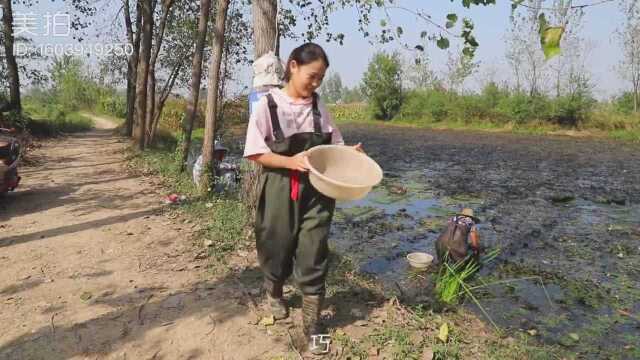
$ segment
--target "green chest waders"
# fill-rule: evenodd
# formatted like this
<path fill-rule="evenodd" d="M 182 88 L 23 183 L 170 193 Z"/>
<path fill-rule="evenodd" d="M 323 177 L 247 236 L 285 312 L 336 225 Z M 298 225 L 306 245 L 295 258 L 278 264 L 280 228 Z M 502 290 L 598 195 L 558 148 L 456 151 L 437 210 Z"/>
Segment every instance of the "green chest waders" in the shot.
<path fill-rule="evenodd" d="M 318 355 L 328 353 L 328 347 L 318 346 L 318 336 L 327 341 L 326 336 L 320 324 L 320 313 L 324 299 L 325 289 L 325 280 L 328 268 L 328 236 L 335 206 L 335 200 L 322 195 L 311 185 L 307 174 L 281 169 L 264 168 L 261 182 L 262 189 L 258 204 L 255 229 L 258 257 L 269 296 L 276 301 L 275 308 L 281 317 L 287 316 L 287 310 L 282 297 L 282 285 L 293 271 L 296 282 L 303 293 L 303 331 L 308 340 L 307 347 L 310 352 Z M 277 105 L 271 95 L 267 94 L 274 139 L 266 143 L 273 153 L 288 156 L 292 156 L 318 145 L 331 143 L 331 133 L 321 133 L 321 116 L 318 106 L 317 94 L 313 98 L 313 111 L 314 133 L 297 133 L 287 138 L 284 137 L 277 114 Z"/>
<path fill-rule="evenodd" d="M 261 269 L 264 273 L 267 290 L 272 297 L 282 297 L 282 285 L 293 272 L 296 282 L 304 295 L 323 295 L 325 291 L 325 279 L 328 267 L 328 236 L 336 201 L 321 194 L 311 185 L 307 174 L 285 169 L 264 168 L 261 180 L 261 194 L 258 201 L 255 229 L 257 252 Z M 271 95 L 267 94 L 274 140 L 266 142 L 273 153 L 288 156 L 292 156 L 318 145 L 331 143 L 331 133 L 321 133 L 321 118 L 316 93 L 313 100 L 313 112 L 314 132 L 296 133 L 285 139 L 277 113 L 277 105 Z"/>

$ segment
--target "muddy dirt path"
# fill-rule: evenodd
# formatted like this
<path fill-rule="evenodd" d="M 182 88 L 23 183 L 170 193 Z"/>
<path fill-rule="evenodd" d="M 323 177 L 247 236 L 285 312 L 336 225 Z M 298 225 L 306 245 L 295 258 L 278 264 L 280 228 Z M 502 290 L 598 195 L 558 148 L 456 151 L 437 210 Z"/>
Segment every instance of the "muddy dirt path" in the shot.
<path fill-rule="evenodd" d="M 21 169 L 23 181 L 19 190 L 0 200 L 0 323 L 3 330 L 0 336 L 0 359 L 261 359 L 288 352 L 287 337 L 272 338 L 258 327 L 246 324 L 255 321 L 250 292 L 259 277 L 250 256 L 244 263 L 237 263 L 237 271 L 224 277 L 213 277 L 204 269 L 206 260 L 201 260 L 191 240 L 192 227 L 163 206 L 155 178 L 129 174 L 125 168 L 125 140 L 112 134 L 112 124 L 106 119 L 96 118 L 97 130 L 47 142 L 32 155 L 38 165 Z"/>

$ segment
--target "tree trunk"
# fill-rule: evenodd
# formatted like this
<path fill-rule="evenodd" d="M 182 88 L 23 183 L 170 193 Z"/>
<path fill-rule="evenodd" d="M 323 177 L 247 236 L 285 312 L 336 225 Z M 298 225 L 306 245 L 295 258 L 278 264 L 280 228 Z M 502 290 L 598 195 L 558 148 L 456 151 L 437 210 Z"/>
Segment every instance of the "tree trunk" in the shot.
<path fill-rule="evenodd" d="M 153 143 L 157 130 L 161 114 L 167 99 L 170 95 L 178 75 L 182 66 L 182 62 L 178 62 L 175 66 L 165 84 L 160 94 L 160 97 L 153 117 L 151 120 L 151 132 L 149 136 L 149 143 Z"/>
<path fill-rule="evenodd" d="M 637 113 L 638 111 L 639 95 L 639 91 L 638 86 L 634 86 L 634 112 Z"/>
<path fill-rule="evenodd" d="M 139 1 L 137 3 L 136 10 L 135 35 L 133 28 L 130 11 L 129 0 L 124 0 L 124 14 L 128 40 L 131 45 L 133 50 L 128 59 L 127 80 L 127 108 L 125 126 L 125 135 L 129 137 L 133 136 L 133 128 L 135 113 L 136 87 L 137 79 L 137 70 L 140 46 L 142 14 Z"/>
<path fill-rule="evenodd" d="M 277 0 L 254 0 L 252 3 L 253 21 L 254 33 L 253 31 L 254 41 L 255 60 L 270 51 L 276 52 L 276 56 L 278 56 L 279 40 L 277 34 Z"/>
<path fill-rule="evenodd" d="M 173 4 L 173 0 L 165 0 L 162 4 L 162 13 L 159 25 L 159 29 L 156 41 L 153 45 L 154 47 L 149 65 L 149 74 L 147 94 L 147 101 L 146 118 L 145 123 L 147 128 L 146 130 L 147 134 L 146 136 L 147 146 L 151 141 L 151 137 L 152 137 L 156 107 L 156 74 L 155 70 L 163 39 L 167 20 L 169 13 Z"/>
<path fill-rule="evenodd" d="M 216 124 L 218 89 L 222 56 L 224 48 L 224 37 L 228 7 L 230 0 L 218 0 L 216 12 L 216 19 L 212 44 L 212 56 L 209 69 L 207 100 L 204 141 L 202 151 L 202 162 L 204 166 L 200 181 L 200 190 L 203 194 L 209 192 L 209 186 L 215 176 L 214 171 L 215 167 L 213 155 L 216 129 Z"/>
<path fill-rule="evenodd" d="M 561 95 L 561 81 L 562 69 L 558 69 L 556 73 L 556 98 L 559 98 Z"/>
<path fill-rule="evenodd" d="M 151 46 L 153 31 L 153 21 L 152 0 L 140 0 L 142 3 L 141 9 L 142 13 L 142 35 L 139 61 L 138 68 L 136 92 L 136 122 L 134 130 L 134 136 L 140 150 L 144 150 L 146 142 L 146 123 L 145 125 L 147 102 L 147 92 L 149 69 L 149 65 L 151 54 Z"/>
<path fill-rule="evenodd" d="M 191 93 L 191 100 L 188 105 L 187 112 L 183 126 L 184 135 L 182 147 L 182 160 L 180 166 L 180 171 L 184 172 L 188 158 L 188 155 L 191 144 L 191 138 L 199 102 L 200 91 L 202 71 L 203 54 L 206 41 L 207 28 L 211 6 L 211 0 L 201 0 L 200 9 L 200 14 L 198 22 L 198 30 L 195 51 L 192 66 Z"/>
<path fill-rule="evenodd" d="M 145 119 L 146 132 L 145 141 L 146 141 L 145 146 L 148 146 L 151 141 L 151 132 L 153 125 L 152 123 L 153 113 L 155 110 L 155 103 L 156 95 L 155 91 L 156 87 L 156 81 L 155 70 L 154 66 L 150 62 L 149 69 L 148 79 L 147 86 L 147 105 Z"/>
<path fill-rule="evenodd" d="M 279 42 L 277 28 L 277 0 L 255 0 L 252 2 L 255 60 L 268 52 L 273 50 L 279 57 Z M 242 177 L 243 182 L 242 187 L 241 197 L 247 211 L 249 219 L 254 218 L 259 194 L 259 180 L 262 169 L 260 165 L 252 161 L 246 161 Z"/>
<path fill-rule="evenodd" d="M 4 46 L 9 83 L 10 101 L 0 112 L 5 111 L 13 110 L 21 112 L 20 85 L 18 67 L 14 52 L 13 16 L 11 0 L 0 0 L 0 4 L 3 9 L 2 14 L 2 18 L 4 38 Z"/>

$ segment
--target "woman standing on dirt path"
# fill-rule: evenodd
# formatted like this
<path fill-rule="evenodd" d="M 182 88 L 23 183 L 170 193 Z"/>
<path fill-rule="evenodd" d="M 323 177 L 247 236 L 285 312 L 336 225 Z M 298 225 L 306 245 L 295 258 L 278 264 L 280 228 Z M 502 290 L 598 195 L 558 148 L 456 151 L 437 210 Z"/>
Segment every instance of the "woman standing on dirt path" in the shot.
<path fill-rule="evenodd" d="M 262 165 L 264 170 L 260 181 L 261 191 L 258 201 L 255 228 L 258 257 L 261 269 L 264 274 L 270 309 L 275 319 L 283 319 L 289 316 L 287 303 L 283 296 L 283 284 L 292 273 L 303 294 L 303 329 L 309 343 L 309 350 L 315 354 L 321 354 L 329 350 L 315 344 L 318 335 L 324 334 L 319 323 L 320 313 L 325 295 L 325 280 L 328 268 L 328 236 L 336 201 L 319 193 L 309 182 L 306 151 L 315 146 L 326 144 L 344 144 L 342 136 L 315 91 L 320 86 L 329 63 L 326 53 L 318 44 L 306 43 L 293 50 L 288 60 L 284 76 L 285 87 L 273 89 L 260 100 L 250 119 L 247 133 L 244 156 Z M 355 150 L 363 151 L 359 144 L 354 146 Z"/>

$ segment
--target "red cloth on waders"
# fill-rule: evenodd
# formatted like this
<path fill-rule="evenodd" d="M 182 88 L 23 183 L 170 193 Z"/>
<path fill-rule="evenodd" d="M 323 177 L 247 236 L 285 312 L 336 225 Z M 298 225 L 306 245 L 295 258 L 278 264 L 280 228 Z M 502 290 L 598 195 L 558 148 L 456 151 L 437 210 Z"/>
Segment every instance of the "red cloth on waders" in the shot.
<path fill-rule="evenodd" d="M 290 170 L 289 177 L 290 175 L 290 182 L 291 190 L 290 194 L 291 200 L 296 201 L 299 199 L 300 179 L 300 172 L 295 170 Z"/>

